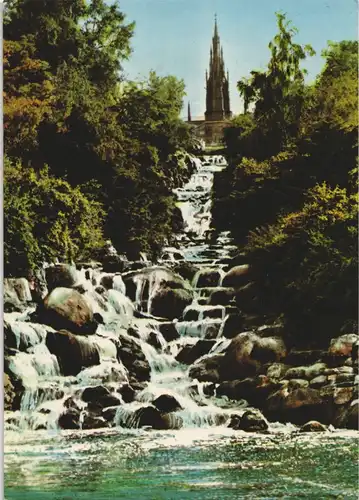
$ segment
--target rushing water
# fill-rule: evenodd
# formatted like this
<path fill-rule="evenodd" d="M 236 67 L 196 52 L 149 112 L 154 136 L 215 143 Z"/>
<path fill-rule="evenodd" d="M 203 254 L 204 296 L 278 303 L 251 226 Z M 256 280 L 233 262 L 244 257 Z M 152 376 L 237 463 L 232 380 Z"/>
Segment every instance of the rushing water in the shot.
<path fill-rule="evenodd" d="M 78 280 L 94 310 L 102 315 L 104 322 L 90 340 L 100 357 L 100 364 L 82 369 L 76 376 L 62 376 L 56 356 L 51 354 L 45 342 L 46 337 L 53 331 L 51 327 L 28 322 L 27 316 L 16 313 L 4 315 L 14 335 L 14 347 L 20 351 L 11 358 L 11 370 L 22 379 L 25 390 L 19 412 L 5 412 L 5 483 L 6 499 L 24 499 L 147 499 L 326 498 L 356 498 L 357 432 L 335 431 L 313 436 L 293 434 L 294 426 L 272 424 L 268 434 L 248 434 L 227 428 L 229 415 L 242 409 L 207 395 L 205 385 L 189 379 L 187 366 L 180 364 L 175 358 L 182 346 L 190 346 L 210 334 L 215 341 L 211 352 L 221 352 L 228 344 L 229 340 L 221 338 L 221 331 L 226 315 L 226 307 L 207 305 L 208 287 L 198 288 L 203 273 L 211 270 L 217 273 L 215 286 L 220 286 L 224 272 L 219 261 L 232 256 L 235 250 L 229 233 L 211 234 L 211 193 L 214 174 L 227 166 L 221 156 L 195 160 L 196 170 L 187 184 L 176 191 L 185 226 L 176 246 L 164 248 L 162 257 L 157 266 L 151 266 L 136 274 L 134 281 L 136 290 L 133 302 L 126 295 L 126 288 L 121 276 L 116 276 L 105 305 L 95 289 L 104 276 L 94 269 L 87 276 L 84 269 L 78 273 Z M 68 431 L 58 429 L 58 418 L 70 396 L 81 407 L 84 388 L 104 384 L 114 393 L 117 386 L 128 381 L 128 372 L 116 355 L 116 342 L 120 334 L 122 339 L 128 338 L 126 330 L 130 324 L 137 326 L 138 338 L 131 338 L 143 351 L 151 367 L 151 379 L 133 402 L 121 404 L 114 413 L 112 429 Z M 180 340 L 167 342 L 160 331 L 159 321 L 152 317 L 152 300 L 171 266 L 178 261 L 192 262 L 200 267 L 191 284 L 196 290 L 194 302 L 184 310 L 183 317 L 174 323 Z M 174 396 L 182 407 L 176 413 L 183 423 L 183 429 L 163 431 L 136 429 L 136 410 L 164 393 Z M 148 341 L 154 331 L 159 345 L 157 349 Z M 144 317 L 134 319 L 135 309 L 142 312 Z"/>

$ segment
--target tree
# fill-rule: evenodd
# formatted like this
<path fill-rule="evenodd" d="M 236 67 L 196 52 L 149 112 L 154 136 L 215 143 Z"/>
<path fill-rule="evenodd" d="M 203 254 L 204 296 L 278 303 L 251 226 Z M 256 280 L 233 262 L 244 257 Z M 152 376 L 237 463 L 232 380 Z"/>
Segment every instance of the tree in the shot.
<path fill-rule="evenodd" d="M 310 45 L 303 46 L 292 41 L 297 29 L 292 27 L 284 14 L 276 13 L 279 32 L 269 44 L 269 48 L 271 52 L 271 57 L 266 71 L 251 71 L 251 77 L 240 80 L 237 85 L 239 91 L 244 99 L 246 113 L 250 103 L 254 103 L 254 117 L 258 127 L 262 131 L 265 142 L 264 149 L 268 149 L 268 154 L 274 154 L 278 152 L 296 135 L 298 128 L 298 121 L 300 117 L 303 104 L 304 82 L 305 70 L 301 69 L 301 62 L 309 55 L 313 55 L 314 51 Z"/>
<path fill-rule="evenodd" d="M 22 276 L 29 270 L 38 267 L 45 261 L 53 261 L 57 258 L 67 261 L 74 259 L 87 258 L 93 255 L 94 251 L 102 247 L 103 243 L 103 224 L 104 212 L 102 206 L 96 201 L 86 196 L 80 188 L 72 188 L 66 181 L 51 176 L 48 169 L 44 168 L 39 173 L 30 168 L 24 169 L 20 163 L 13 164 L 6 156 L 4 172 L 4 249 L 5 273 Z"/>

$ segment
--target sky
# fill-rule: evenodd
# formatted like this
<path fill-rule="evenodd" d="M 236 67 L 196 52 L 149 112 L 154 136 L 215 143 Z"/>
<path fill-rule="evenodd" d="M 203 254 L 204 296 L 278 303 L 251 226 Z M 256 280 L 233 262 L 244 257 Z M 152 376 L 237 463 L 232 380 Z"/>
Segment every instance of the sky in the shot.
<path fill-rule="evenodd" d="M 135 21 L 136 25 L 132 45 L 133 52 L 129 60 L 124 63 L 125 76 L 130 79 L 145 78 L 152 69 L 162 76 L 171 74 L 184 80 L 186 87 L 186 95 L 182 114 L 186 117 L 187 101 L 191 103 L 192 118 L 203 116 L 205 109 L 205 72 L 209 64 L 209 52 L 214 26 L 214 15 L 217 14 L 219 33 L 223 49 L 226 68 L 229 72 L 231 107 L 235 114 L 243 111 L 243 105 L 236 89 L 236 81 L 249 75 L 252 69 L 265 69 L 270 56 L 268 44 L 277 32 L 275 11 L 285 12 L 298 31 L 294 41 L 303 44 L 310 43 L 316 52 L 315 56 L 306 60 L 303 66 L 308 70 L 307 81 L 313 81 L 323 66 L 322 50 L 326 47 L 329 40 L 336 41 L 347 39 L 357 39 L 358 33 L 357 0 L 120 0 L 120 8 L 126 15 L 126 21 Z"/>

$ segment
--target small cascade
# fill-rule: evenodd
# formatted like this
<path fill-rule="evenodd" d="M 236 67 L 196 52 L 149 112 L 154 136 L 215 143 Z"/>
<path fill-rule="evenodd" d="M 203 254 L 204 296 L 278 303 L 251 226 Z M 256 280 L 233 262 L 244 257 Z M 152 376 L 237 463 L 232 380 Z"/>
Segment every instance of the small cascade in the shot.
<path fill-rule="evenodd" d="M 96 332 L 79 335 L 58 332 L 49 326 L 30 322 L 28 314 L 12 313 L 5 316 L 5 329 L 6 345 L 14 351 L 9 357 L 8 369 L 24 388 L 18 411 L 5 413 L 6 428 L 54 429 L 63 428 L 86 429 L 90 418 L 100 426 L 109 425 L 127 428 L 150 427 L 164 429 L 207 427 L 225 424 L 233 411 L 215 406 L 205 383 L 194 380 L 189 376 L 190 366 L 179 361 L 184 350 L 196 349 L 198 342 L 205 342 L 206 352 L 198 351 L 197 362 L 209 355 L 222 353 L 230 342 L 222 336 L 224 322 L 227 316 L 226 306 L 208 304 L 210 294 L 220 286 L 225 272 L 218 260 L 231 257 L 234 248 L 228 231 L 215 237 L 211 232 L 212 187 L 215 173 L 226 168 L 226 161 L 221 155 L 192 159 L 195 170 L 188 182 L 181 188 L 174 190 L 184 221 L 184 233 L 177 235 L 178 245 L 164 248 L 157 265 L 150 263 L 146 255 L 141 253 L 141 270 L 121 273 L 105 273 L 99 268 L 72 269 L 75 285 L 91 308 L 98 323 Z M 192 302 L 175 321 L 168 322 L 175 332 L 169 338 L 165 332 L 163 319 L 153 317 L 155 296 L 167 282 L 175 288 L 180 285 L 182 278 L 171 271 L 174 265 L 184 262 L 194 263 L 198 269 L 188 286 L 194 294 Z M 170 405 L 167 409 L 157 406 L 163 398 Z M 84 393 L 90 390 L 97 396 L 94 400 Z"/>

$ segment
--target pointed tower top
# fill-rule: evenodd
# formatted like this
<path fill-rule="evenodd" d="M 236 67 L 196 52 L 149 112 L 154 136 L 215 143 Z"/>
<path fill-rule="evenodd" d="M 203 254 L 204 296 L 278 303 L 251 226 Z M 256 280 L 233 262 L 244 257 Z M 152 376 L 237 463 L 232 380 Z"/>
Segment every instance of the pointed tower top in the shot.
<path fill-rule="evenodd" d="M 216 38 L 218 38 L 218 30 L 217 19 L 217 15 L 215 12 L 215 21 L 214 36 Z"/>

